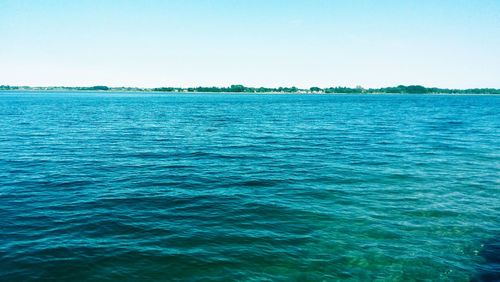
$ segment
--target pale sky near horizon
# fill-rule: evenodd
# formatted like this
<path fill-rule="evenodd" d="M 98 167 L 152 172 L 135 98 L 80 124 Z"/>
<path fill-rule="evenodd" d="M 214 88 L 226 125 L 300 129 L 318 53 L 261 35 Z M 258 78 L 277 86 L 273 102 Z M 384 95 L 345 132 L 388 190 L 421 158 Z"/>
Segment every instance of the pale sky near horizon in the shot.
<path fill-rule="evenodd" d="M 500 87 L 500 0 L 432 0 L 397 1 L 325 0 L 155 0 L 129 1 L 123 0 L 63 1 L 0 0 L 0 85 L 63 86 L 88 86 L 95 85 L 148 87 L 169 86 L 227 86 L 233 84 L 243 84 L 249 86 L 292 86 L 303 87 L 352 86 L 377 87 L 416 84 L 428 86 L 455 88 Z"/>

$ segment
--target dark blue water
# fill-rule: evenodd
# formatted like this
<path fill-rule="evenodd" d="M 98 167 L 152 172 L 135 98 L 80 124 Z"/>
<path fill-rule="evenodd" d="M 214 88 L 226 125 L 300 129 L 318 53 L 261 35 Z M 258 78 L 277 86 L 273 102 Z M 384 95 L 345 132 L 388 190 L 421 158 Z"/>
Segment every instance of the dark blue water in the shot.
<path fill-rule="evenodd" d="M 1 92 L 0 100 L 0 280 L 119 281 L 167 280 L 192 281 L 318 281 L 353 280 L 408 281 L 421 279 L 462 281 L 498 279 L 498 244 L 500 237 L 500 96 L 365 95 L 212 95 L 121 93 L 65 93 Z"/>

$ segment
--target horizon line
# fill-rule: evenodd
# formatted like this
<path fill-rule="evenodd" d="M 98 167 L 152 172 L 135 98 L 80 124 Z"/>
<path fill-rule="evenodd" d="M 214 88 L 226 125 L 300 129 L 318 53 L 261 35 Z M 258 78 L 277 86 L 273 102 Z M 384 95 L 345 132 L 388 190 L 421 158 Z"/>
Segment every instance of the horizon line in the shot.
<path fill-rule="evenodd" d="M 289 86 L 279 86 L 275 87 L 269 86 L 249 86 L 242 84 L 232 84 L 224 86 L 208 85 L 186 86 L 157 86 L 153 87 L 149 86 L 144 87 L 140 86 L 109 86 L 104 84 L 80 85 L 76 86 L 58 85 L 49 85 L 45 86 L 35 85 L 18 85 L 0 84 L 0 90 L 5 87 L 24 88 L 81 88 L 104 87 L 111 89 L 118 88 L 154 89 L 168 88 L 179 89 L 204 88 L 226 88 L 239 87 L 259 89 L 260 88 L 276 89 L 283 88 L 296 88 L 299 90 L 310 90 L 311 88 L 328 89 L 337 88 L 370 90 L 403 87 L 422 87 L 428 89 L 457 90 L 468 90 L 489 89 L 500 90 L 500 88 L 483 86 L 485 87 L 454 88 L 452 87 L 447 87 L 427 86 L 419 84 L 401 84 L 389 86 L 375 87 L 364 87 L 360 85 L 354 87 L 341 85 L 322 87 L 318 86 L 298 87 L 293 85 Z"/>

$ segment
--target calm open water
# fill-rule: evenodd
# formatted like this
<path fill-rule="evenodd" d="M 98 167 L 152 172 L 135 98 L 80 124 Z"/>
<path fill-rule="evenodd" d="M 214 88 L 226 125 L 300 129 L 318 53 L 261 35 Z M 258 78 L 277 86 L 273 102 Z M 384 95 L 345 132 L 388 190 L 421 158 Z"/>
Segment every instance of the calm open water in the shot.
<path fill-rule="evenodd" d="M 366 95 L 267 95 L 108 93 L 65 93 L 1 92 L 0 100 L 0 280 L 119 281 L 161 280 L 204 281 L 324 281 L 347 280 L 411 281 L 415 280 L 492 281 L 500 278 L 500 96 Z"/>

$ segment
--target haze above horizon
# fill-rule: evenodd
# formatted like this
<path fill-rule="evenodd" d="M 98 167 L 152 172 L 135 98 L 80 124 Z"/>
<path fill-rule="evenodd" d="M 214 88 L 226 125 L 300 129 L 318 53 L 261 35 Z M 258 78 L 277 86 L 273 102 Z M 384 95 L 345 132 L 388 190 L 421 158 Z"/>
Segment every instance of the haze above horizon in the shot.
<path fill-rule="evenodd" d="M 152 1 L 29 1 L 0 0 L 0 84 L 40 86 L 71 86 L 94 85 L 148 87 L 173 86 L 178 87 L 243 85 L 274 87 L 284 86 L 311 87 L 347 86 L 380 87 L 399 85 L 424 85 L 430 87 L 459 88 L 500 88 L 500 1 L 489 0 L 467 1 L 460 0 L 428 1 L 338 1 L 316 0 L 307 1 L 273 0 L 238 1 L 234 0 Z"/>

